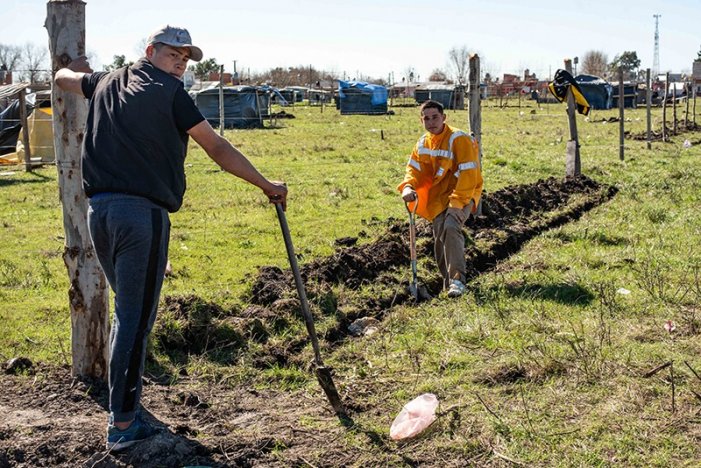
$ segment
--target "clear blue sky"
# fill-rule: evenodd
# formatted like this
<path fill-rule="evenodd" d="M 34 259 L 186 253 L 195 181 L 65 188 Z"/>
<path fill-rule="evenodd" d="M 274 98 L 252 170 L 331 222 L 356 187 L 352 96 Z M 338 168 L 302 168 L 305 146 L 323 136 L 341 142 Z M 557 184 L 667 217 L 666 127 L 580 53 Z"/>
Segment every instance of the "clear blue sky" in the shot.
<path fill-rule="evenodd" d="M 482 56 L 482 70 L 497 76 L 506 73 L 521 74 L 526 67 L 543 79 L 560 67 L 564 58 L 584 55 L 589 49 L 607 53 L 609 61 L 622 51 L 635 50 L 643 68 L 652 67 L 654 42 L 654 13 L 660 13 L 660 71 L 687 72 L 701 45 L 701 0 L 669 0 L 665 2 L 642 0 L 605 1 L 527 2 L 512 0 L 434 0 L 430 1 L 358 0 L 344 2 L 301 0 L 228 1 L 160 0 L 86 0 L 87 49 L 95 58 L 95 69 L 112 62 L 112 55 L 122 54 L 133 60 L 139 56 L 138 45 L 158 26 L 168 23 L 189 28 L 195 44 L 202 48 L 206 58 L 214 58 L 231 72 L 236 59 L 238 70 L 261 71 L 278 66 L 309 65 L 353 78 L 359 75 L 386 78 L 392 71 L 398 82 L 410 66 L 420 78 L 426 78 L 436 68 L 449 69 L 448 51 L 452 47 L 464 45 Z M 46 0 L 2 0 L 2 26 L 0 30 L 0 43 L 18 45 L 28 42 L 47 44 L 47 34 L 43 26 L 46 13 Z"/>

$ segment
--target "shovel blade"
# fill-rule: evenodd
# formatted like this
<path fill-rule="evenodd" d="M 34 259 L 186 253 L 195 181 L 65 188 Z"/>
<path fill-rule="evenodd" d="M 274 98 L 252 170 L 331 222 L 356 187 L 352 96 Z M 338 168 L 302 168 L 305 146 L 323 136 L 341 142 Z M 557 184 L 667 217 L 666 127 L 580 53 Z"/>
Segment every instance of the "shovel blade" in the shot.
<path fill-rule="evenodd" d="M 331 370 L 329 367 L 321 366 L 317 366 L 315 370 L 318 382 L 324 391 L 335 412 L 339 416 L 347 416 L 340 397 L 332 379 Z"/>
<path fill-rule="evenodd" d="M 409 285 L 409 291 L 415 301 L 418 301 L 419 297 L 419 293 L 418 288 L 416 284 L 413 283 Z"/>

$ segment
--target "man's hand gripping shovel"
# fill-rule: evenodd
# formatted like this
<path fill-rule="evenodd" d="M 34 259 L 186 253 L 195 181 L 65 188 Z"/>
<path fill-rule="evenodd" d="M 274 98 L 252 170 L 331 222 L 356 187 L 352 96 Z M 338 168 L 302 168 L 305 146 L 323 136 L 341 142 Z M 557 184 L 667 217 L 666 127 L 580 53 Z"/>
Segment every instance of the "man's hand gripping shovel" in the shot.
<path fill-rule="evenodd" d="M 283 207 L 280 203 L 275 203 L 277 214 L 282 231 L 290 264 L 294 277 L 297 290 L 299 296 L 306 327 L 311 341 L 314 353 L 315 373 L 318 381 L 337 415 L 342 421 L 347 418 L 341 399 L 335 386 L 332 379 L 331 369 L 323 364 L 320 354 L 319 345 L 312 316 L 310 312 L 304 287 L 295 254 Z"/>
<path fill-rule="evenodd" d="M 405 201 L 405 206 L 409 215 L 410 256 L 411 262 L 412 278 L 409 290 L 416 303 L 422 300 L 427 300 L 432 299 L 424 285 L 418 285 L 417 272 L 416 232 L 416 213 L 419 203 L 418 194 L 415 193 L 415 197 L 413 201 Z"/>

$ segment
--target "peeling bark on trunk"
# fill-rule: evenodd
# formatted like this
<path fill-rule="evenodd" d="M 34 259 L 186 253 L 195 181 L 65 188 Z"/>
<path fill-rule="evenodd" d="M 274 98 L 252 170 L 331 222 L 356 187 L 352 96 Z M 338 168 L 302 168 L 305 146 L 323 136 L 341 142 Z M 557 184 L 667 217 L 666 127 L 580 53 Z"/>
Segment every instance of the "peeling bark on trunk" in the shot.
<path fill-rule="evenodd" d="M 56 150 L 56 161 L 59 178 L 59 194 L 63 209 L 63 220 L 66 242 L 63 255 L 70 281 L 69 295 L 72 329 L 72 375 L 86 375 L 104 379 L 107 375 L 109 324 L 109 299 L 106 281 L 97 259 L 89 236 L 87 224 L 87 202 L 82 188 L 81 165 L 80 155 L 87 114 L 87 102 L 83 97 L 66 92 L 54 85 L 52 94 L 54 145 Z M 65 66 L 73 59 L 85 54 L 85 2 L 78 0 L 50 0 L 47 4 L 47 15 L 45 26 L 48 31 L 53 73 Z"/>

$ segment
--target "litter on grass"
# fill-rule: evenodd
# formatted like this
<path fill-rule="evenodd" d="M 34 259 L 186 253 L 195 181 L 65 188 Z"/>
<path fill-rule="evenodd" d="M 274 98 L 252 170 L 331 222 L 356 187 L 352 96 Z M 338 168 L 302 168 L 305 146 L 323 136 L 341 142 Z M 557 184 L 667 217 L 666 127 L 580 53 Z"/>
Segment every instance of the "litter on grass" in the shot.
<path fill-rule="evenodd" d="M 438 401 L 435 395 L 430 393 L 426 393 L 419 396 L 405 405 L 401 411 L 394 420 L 390 429 L 390 437 L 394 440 L 400 440 L 410 438 L 419 434 L 432 424 L 436 420 L 436 416 L 435 412 L 438 405 Z"/>

